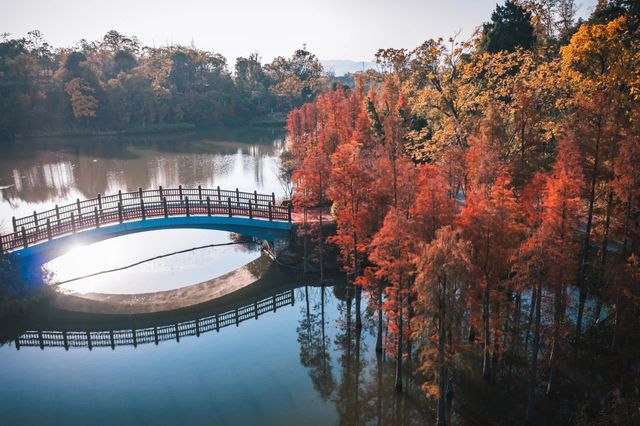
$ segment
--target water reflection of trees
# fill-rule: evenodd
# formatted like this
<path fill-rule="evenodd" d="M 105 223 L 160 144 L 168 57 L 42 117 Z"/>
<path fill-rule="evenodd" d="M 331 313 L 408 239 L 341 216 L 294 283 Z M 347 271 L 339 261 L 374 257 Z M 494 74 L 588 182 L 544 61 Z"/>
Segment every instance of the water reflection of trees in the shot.
<path fill-rule="evenodd" d="M 304 302 L 301 309 L 302 316 L 297 329 L 300 348 L 300 362 L 309 369 L 309 373 L 314 386 L 323 400 L 328 401 L 335 389 L 336 385 L 332 369 L 330 350 L 330 340 L 326 333 L 326 321 L 325 314 L 326 290 L 323 286 L 319 289 L 320 295 L 319 302 L 315 296 L 317 288 L 313 288 L 310 296 L 309 286 L 304 286 Z"/>
<path fill-rule="evenodd" d="M 276 182 L 276 170 L 270 170 L 271 161 L 275 161 L 283 141 L 267 131 L 269 140 L 265 140 L 265 135 L 254 140 L 261 142 L 250 144 L 231 139 L 215 140 L 208 138 L 179 140 L 146 138 L 140 140 L 120 139 L 116 138 L 62 141 L 63 150 L 51 151 L 49 147 L 36 144 L 30 148 L 27 142 L 23 150 L 9 151 L 0 160 L 0 186 L 12 186 L 1 193 L 5 201 L 12 205 L 20 202 L 35 203 L 72 201 L 75 197 L 88 198 L 101 194 L 144 188 L 187 186 L 225 186 L 225 180 L 232 179 L 237 187 L 236 177 L 251 177 L 240 179 L 253 190 L 263 186 L 269 173 L 273 173 L 273 181 Z"/>
<path fill-rule="evenodd" d="M 359 330 L 355 328 L 353 300 L 341 287 L 336 287 L 333 295 L 328 288 L 303 287 L 296 300 L 302 300 L 301 317 L 297 331 L 300 345 L 300 361 L 307 368 L 314 386 L 323 400 L 333 403 L 340 419 L 340 424 L 349 425 L 367 424 L 388 425 L 425 425 L 427 415 L 421 404 L 412 397 L 413 394 L 423 395 L 417 391 L 417 385 L 411 380 L 407 380 L 409 389 L 403 393 L 396 392 L 393 385 L 395 378 L 393 362 L 385 359 L 384 355 L 375 353 L 375 322 L 370 314 L 363 317 L 363 329 Z M 328 318 L 326 312 L 337 313 L 337 318 Z M 334 333 L 331 339 L 327 334 L 328 329 Z M 327 309 L 327 305 L 335 305 L 335 309 Z"/>

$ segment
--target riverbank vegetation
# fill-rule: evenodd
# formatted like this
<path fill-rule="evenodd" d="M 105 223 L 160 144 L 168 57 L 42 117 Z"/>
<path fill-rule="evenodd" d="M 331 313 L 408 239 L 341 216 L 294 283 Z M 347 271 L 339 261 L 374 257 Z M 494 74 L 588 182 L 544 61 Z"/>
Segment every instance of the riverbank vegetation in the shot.
<path fill-rule="evenodd" d="M 375 56 L 383 72 L 357 75 L 355 88 L 337 86 L 288 114 L 289 158 L 295 186 L 294 205 L 301 211 L 331 205 L 338 233 L 328 240 L 339 248 L 342 265 L 351 278 L 356 306 L 355 329 L 361 328 L 361 300 L 367 300 L 377 319 L 378 350 L 396 359 L 396 389 L 401 392 L 403 368 L 424 375 L 424 392 L 436 401 L 438 424 L 447 424 L 447 406 L 470 370 L 487 384 L 474 400 L 509 394 L 510 405 L 491 411 L 494 404 L 482 404 L 488 424 L 534 423 L 545 406 L 544 424 L 631 424 L 640 422 L 639 399 L 640 263 L 640 78 L 639 3 L 625 0 L 600 1 L 587 22 L 574 22 L 575 3 L 570 0 L 509 1 L 497 7 L 489 20 L 471 40 L 428 40 L 413 50 L 384 48 Z M 468 370 L 458 360 L 478 359 L 478 368 Z"/>
<path fill-rule="evenodd" d="M 111 30 L 99 41 L 82 40 L 72 48 L 55 48 L 47 43 L 43 34 L 34 29 L 24 38 L 11 39 L 7 34 L 0 37 L 0 140 L 12 138 L 17 135 L 92 134 L 128 131 L 139 132 L 177 129 L 186 126 L 210 127 L 216 125 L 251 121 L 270 122 L 283 117 L 286 111 L 312 99 L 327 83 L 321 64 L 313 54 L 304 49 L 296 50 L 290 58 L 278 57 L 268 64 L 262 64 L 258 53 L 236 59 L 233 75 L 229 69 L 230 65 L 222 55 L 189 46 L 174 45 L 162 47 L 144 46 L 135 38 Z"/>

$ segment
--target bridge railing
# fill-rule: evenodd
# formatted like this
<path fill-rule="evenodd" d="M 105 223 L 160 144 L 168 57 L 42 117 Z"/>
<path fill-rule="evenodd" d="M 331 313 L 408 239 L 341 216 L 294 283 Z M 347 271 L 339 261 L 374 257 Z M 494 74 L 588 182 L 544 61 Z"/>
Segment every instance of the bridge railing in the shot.
<path fill-rule="evenodd" d="M 90 349 L 94 347 L 110 347 L 114 350 L 116 346 L 136 346 L 140 344 L 151 343 L 157 344 L 162 341 L 173 340 L 179 341 L 181 337 L 196 335 L 212 331 L 218 331 L 222 328 L 233 325 L 237 326 L 244 321 L 255 319 L 268 312 L 274 312 L 278 309 L 295 303 L 294 290 L 288 290 L 234 309 L 197 319 L 154 327 L 135 329 L 100 331 L 26 331 L 15 339 L 16 348 L 25 347 L 63 347 L 67 349 L 77 347 L 86 347 Z"/>
<path fill-rule="evenodd" d="M 99 195 L 95 198 L 82 201 L 78 199 L 75 203 L 63 206 L 56 205 L 53 209 L 20 218 L 13 218 L 13 233 L 0 236 L 0 251 L 5 252 L 26 247 L 61 236 L 106 225 L 150 218 L 184 216 L 214 216 L 225 215 L 231 217 L 238 216 L 263 219 L 271 221 L 291 221 L 291 206 L 275 206 L 275 195 L 242 192 L 237 189 L 234 191 L 202 188 L 186 189 L 181 187 L 164 189 L 160 187 L 156 190 L 145 190 L 141 188 L 137 191 L 105 196 Z"/>

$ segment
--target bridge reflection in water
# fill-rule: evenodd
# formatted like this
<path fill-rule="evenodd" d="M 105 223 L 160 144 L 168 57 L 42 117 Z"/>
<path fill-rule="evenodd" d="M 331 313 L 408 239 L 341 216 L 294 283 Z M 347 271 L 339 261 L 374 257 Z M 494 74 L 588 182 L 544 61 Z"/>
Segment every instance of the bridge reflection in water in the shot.
<path fill-rule="evenodd" d="M 14 341 L 16 349 L 23 347 L 38 347 L 42 349 L 46 347 L 81 348 L 110 347 L 114 350 L 116 346 L 137 346 L 143 344 L 153 343 L 158 344 L 162 341 L 175 340 L 179 342 L 181 337 L 195 336 L 233 325 L 237 326 L 242 322 L 252 319 L 256 319 L 265 313 L 274 312 L 279 308 L 295 304 L 294 290 L 288 290 L 237 308 L 196 319 L 164 325 L 137 329 L 128 329 L 97 331 L 50 331 L 46 330 L 32 331 L 27 331 L 19 335 Z"/>

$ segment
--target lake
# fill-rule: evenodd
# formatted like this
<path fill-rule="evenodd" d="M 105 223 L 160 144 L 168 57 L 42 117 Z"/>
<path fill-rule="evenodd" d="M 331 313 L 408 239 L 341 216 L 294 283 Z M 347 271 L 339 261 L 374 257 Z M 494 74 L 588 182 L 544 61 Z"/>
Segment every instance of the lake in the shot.
<path fill-rule="evenodd" d="M 344 424 L 425 424 L 434 414 L 425 411 L 418 387 L 410 377 L 404 378 L 408 392 L 399 394 L 393 390 L 394 362 L 375 354 L 375 323 L 370 312 L 366 313 L 362 332 L 353 329 L 354 308 L 339 274 L 320 287 L 317 276 L 299 274 L 268 263 L 263 278 L 249 288 L 191 310 L 144 316 L 109 316 L 64 312 L 48 306 L 2 325 L 0 332 L 0 418 L 3 424 L 133 424 L 323 425 Z M 55 138 L 15 141 L 0 158 L 0 222 L 4 232 L 9 231 L 12 218 L 102 194 L 166 187 L 218 187 L 284 195 L 278 176 L 279 156 L 284 146 L 285 135 L 280 129 L 262 128 L 203 133 L 199 132 L 100 138 Z M 83 247 L 70 247 L 69 252 L 47 264 L 51 282 L 68 281 L 61 290 L 78 294 L 85 292 L 132 294 L 179 288 L 214 278 L 261 257 L 259 246 L 250 243 L 219 247 L 210 246 L 233 241 L 228 233 L 204 230 L 165 230 L 124 236 Z"/>

